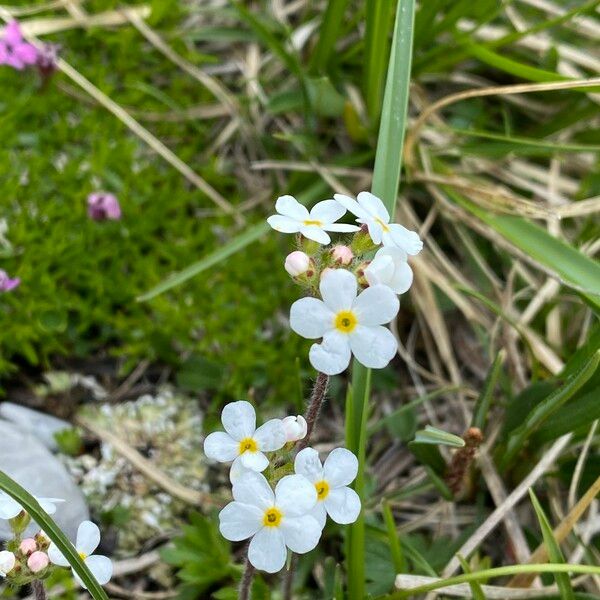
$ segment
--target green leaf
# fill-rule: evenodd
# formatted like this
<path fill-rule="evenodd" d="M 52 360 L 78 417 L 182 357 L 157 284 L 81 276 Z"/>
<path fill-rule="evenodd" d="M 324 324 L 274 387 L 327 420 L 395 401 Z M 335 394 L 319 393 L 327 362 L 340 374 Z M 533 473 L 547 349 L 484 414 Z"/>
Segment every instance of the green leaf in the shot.
<path fill-rule="evenodd" d="M 460 437 L 437 428 L 427 425 L 424 430 L 417 431 L 415 435 L 414 444 L 421 444 L 444 445 L 457 448 L 465 447 L 465 441 Z"/>
<path fill-rule="evenodd" d="M 337 41 L 344 18 L 344 14 L 349 0 L 329 0 L 318 31 L 319 35 L 318 40 L 310 60 L 310 68 L 311 72 L 326 71 L 333 50 Z"/>
<path fill-rule="evenodd" d="M 549 560 L 555 563 L 564 563 L 564 557 L 560 548 L 554 536 L 554 534 L 546 515 L 532 489 L 529 489 L 529 494 L 540 525 Z M 554 576 L 560 592 L 562 600 L 574 600 L 574 594 L 568 574 L 564 573 L 556 573 Z"/>
<path fill-rule="evenodd" d="M 485 595 L 481 586 L 478 582 L 474 581 L 469 583 L 470 589 L 471 589 L 472 595 L 473 600 L 486 600 Z M 470 573 L 472 572 L 469 565 L 462 555 L 456 555 L 465 573 Z"/>
<path fill-rule="evenodd" d="M 400 544 L 395 521 L 393 515 L 391 508 L 388 502 L 384 501 L 382 505 L 382 511 L 388 537 L 388 541 L 393 562 L 396 573 L 405 573 L 407 569 L 406 561 Z"/>
<path fill-rule="evenodd" d="M 495 388 L 507 353 L 503 349 L 498 352 L 486 377 L 483 388 L 474 408 L 471 426 L 478 428 L 483 431 L 485 427 L 488 412 L 492 402 L 493 394 Z"/>
<path fill-rule="evenodd" d="M 40 506 L 36 499 L 17 483 L 0 470 L 0 489 L 17 501 L 21 506 L 41 528 L 62 553 L 71 566 L 86 586 L 94 600 L 108 600 L 108 597 L 78 553 L 72 544 L 54 521 Z"/>

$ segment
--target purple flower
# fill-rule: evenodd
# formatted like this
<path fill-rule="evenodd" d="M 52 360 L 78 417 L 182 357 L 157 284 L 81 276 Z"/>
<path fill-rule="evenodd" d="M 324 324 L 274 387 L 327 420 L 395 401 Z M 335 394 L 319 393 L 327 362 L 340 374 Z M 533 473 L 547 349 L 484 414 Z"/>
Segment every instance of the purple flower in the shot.
<path fill-rule="evenodd" d="M 12 280 L 4 270 L 0 270 L 0 293 L 8 292 L 19 286 L 22 281 L 18 278 L 13 278 Z"/>
<path fill-rule="evenodd" d="M 121 209 L 117 198 L 112 194 L 104 192 L 97 192 L 89 195 L 87 200 L 88 206 L 88 216 L 95 221 L 110 220 L 119 220 L 121 217 Z"/>
<path fill-rule="evenodd" d="M 23 39 L 20 27 L 16 21 L 12 21 L 5 26 L 4 33 L 4 37 L 0 41 L 0 65 L 5 64 L 15 69 L 20 70 L 24 69 L 26 66 L 35 64 L 38 57 L 38 52 L 37 48 Z"/>

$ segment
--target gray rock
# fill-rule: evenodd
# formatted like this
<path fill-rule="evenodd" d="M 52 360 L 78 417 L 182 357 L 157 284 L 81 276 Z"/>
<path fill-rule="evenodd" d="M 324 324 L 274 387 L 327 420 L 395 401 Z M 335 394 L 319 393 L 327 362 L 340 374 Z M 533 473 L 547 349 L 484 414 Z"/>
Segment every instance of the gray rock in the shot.
<path fill-rule="evenodd" d="M 53 518 L 61 528 L 71 539 L 75 538 L 78 525 L 83 521 L 89 519 L 89 512 L 82 493 L 73 482 L 65 468 L 53 454 L 33 436 L 23 432 L 15 425 L 6 421 L 0 420 L 0 469 L 35 496 L 60 498 L 66 501 L 58 505 L 58 509 Z M 0 520 L 0 539 L 10 539 L 10 530 L 6 521 Z M 32 524 L 27 532 L 28 535 L 34 534 L 39 528 Z"/>
<path fill-rule="evenodd" d="M 35 410 L 16 404 L 9 402 L 4 402 L 0 404 L 0 417 L 15 424 L 23 431 L 31 434 L 47 447 L 55 452 L 59 448 L 53 434 L 72 427 L 68 422 Z"/>

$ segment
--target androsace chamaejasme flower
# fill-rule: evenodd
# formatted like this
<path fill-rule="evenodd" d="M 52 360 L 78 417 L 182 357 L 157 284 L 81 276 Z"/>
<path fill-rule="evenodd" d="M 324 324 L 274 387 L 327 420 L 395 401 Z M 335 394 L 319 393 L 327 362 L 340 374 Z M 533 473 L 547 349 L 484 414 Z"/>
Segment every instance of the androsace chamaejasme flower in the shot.
<path fill-rule="evenodd" d="M 310 339 L 323 338 L 321 344 L 312 344 L 309 355 L 310 361 L 314 368 L 328 375 L 338 374 L 348 367 L 352 353 L 361 364 L 371 368 L 384 368 L 394 356 L 397 350 L 397 343 L 392 333 L 382 325 L 390 322 L 398 314 L 399 302 L 394 292 L 388 286 L 376 285 L 368 288 L 357 296 L 357 281 L 355 275 L 345 269 L 333 269 L 323 275 L 320 284 L 321 299 L 307 297 L 297 301 L 291 306 L 290 321 L 291 328 L 300 335 Z"/>
<path fill-rule="evenodd" d="M 348 196 L 341 194 L 334 194 L 335 200 L 357 217 L 356 222 L 367 225 L 370 237 L 376 245 L 382 244 L 386 246 L 394 246 L 400 248 L 410 255 L 416 255 L 421 251 L 423 244 L 418 234 L 397 223 L 390 223 L 390 216 L 388 211 L 381 199 L 369 192 L 360 192 L 356 200 Z"/>
<path fill-rule="evenodd" d="M 335 223 L 346 214 L 346 209 L 334 200 L 327 200 L 317 203 L 310 211 L 289 194 L 278 198 L 275 207 L 279 214 L 271 216 L 267 219 L 270 226 L 277 231 L 285 233 L 300 233 L 305 237 L 321 244 L 329 244 L 331 239 L 327 232 L 354 232 L 360 229 L 355 225 Z"/>
<path fill-rule="evenodd" d="M 11 497 L 3 492 L 0 492 L 0 519 L 9 520 L 18 516 L 23 510 L 23 509 L 19 503 Z M 55 513 L 57 509 L 56 504 L 65 502 L 63 499 L 35 497 L 40 506 L 47 514 L 51 515 Z"/>
<path fill-rule="evenodd" d="M 223 508 L 219 515 L 221 534 L 230 541 L 241 541 L 252 537 L 248 550 L 248 559 L 255 568 L 271 573 L 279 572 L 285 565 L 287 554 L 286 548 L 300 554 L 308 552 L 316 547 L 320 538 L 322 529 L 315 517 L 309 514 L 317 502 L 317 493 L 313 484 L 301 475 L 289 475 L 282 478 L 277 484 L 274 493 L 263 474 L 248 471 L 240 476 L 233 484 L 233 501 Z"/>
<path fill-rule="evenodd" d="M 238 472 L 241 467 L 259 472 L 264 470 L 270 464 L 264 453 L 279 450 L 285 445 L 287 436 L 283 423 L 280 419 L 272 419 L 256 429 L 256 414 L 254 408 L 249 402 L 243 401 L 226 404 L 221 415 L 221 419 L 225 432 L 214 432 L 207 436 L 204 443 L 204 450 L 207 457 L 220 462 L 234 462 L 231 468 Z"/>
<path fill-rule="evenodd" d="M 397 294 L 403 294 L 411 287 L 413 280 L 413 272 L 407 261 L 408 256 L 404 250 L 391 246 L 380 248 L 377 252 L 374 258 L 364 270 L 364 275 L 370 286 L 380 284 L 390 287 Z"/>

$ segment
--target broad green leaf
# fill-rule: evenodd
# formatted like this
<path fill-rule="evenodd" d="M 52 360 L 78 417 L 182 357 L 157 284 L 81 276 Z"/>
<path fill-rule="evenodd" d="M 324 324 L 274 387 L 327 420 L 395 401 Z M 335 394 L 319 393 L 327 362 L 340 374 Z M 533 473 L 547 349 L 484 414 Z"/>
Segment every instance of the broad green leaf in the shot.
<path fill-rule="evenodd" d="M 538 519 L 547 551 L 549 560 L 555 563 L 561 563 L 565 562 L 562 552 L 556 540 L 551 526 L 544 511 L 532 489 L 529 489 L 529 495 Z M 568 574 L 562 573 L 556 573 L 554 576 L 560 592 L 562 600 L 574 600 L 574 594 Z"/>
<path fill-rule="evenodd" d="M 417 431 L 415 435 L 414 444 L 421 444 L 444 445 L 457 448 L 465 447 L 465 441 L 460 437 L 437 428 L 427 425 L 424 430 Z"/>
<path fill-rule="evenodd" d="M 108 600 L 108 597 L 78 553 L 73 545 L 50 516 L 44 512 L 34 497 L 2 471 L 0 471 L 0 489 L 10 496 L 21 505 L 31 517 L 41 528 L 62 553 L 74 570 L 85 584 L 89 592 L 95 600 Z"/>

